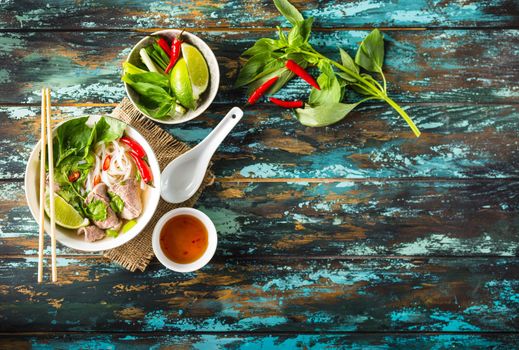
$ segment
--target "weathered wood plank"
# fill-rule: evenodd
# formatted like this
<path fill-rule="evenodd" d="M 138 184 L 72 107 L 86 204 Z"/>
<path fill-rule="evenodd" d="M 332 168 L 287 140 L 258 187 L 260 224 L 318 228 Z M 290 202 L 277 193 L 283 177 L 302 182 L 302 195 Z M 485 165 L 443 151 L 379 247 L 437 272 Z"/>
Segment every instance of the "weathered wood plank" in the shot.
<path fill-rule="evenodd" d="M 97 260 L 58 258 L 58 265 L 61 283 L 36 285 L 36 258 L 16 259 L 2 259 L 0 265 L 0 282 L 2 297 L 0 308 L 0 332 L 77 331 L 175 331 L 222 332 L 229 331 L 300 332 L 353 331 L 362 332 L 385 331 L 456 332 L 517 331 L 519 312 L 519 258 L 413 259 L 297 260 L 222 260 L 218 256 L 212 263 L 197 273 L 178 274 L 154 264 L 145 273 L 131 273 L 111 264 Z"/>
<path fill-rule="evenodd" d="M 0 347 L 6 350 L 12 349 L 16 350 L 28 348 L 37 349 L 43 348 L 62 349 L 94 349 L 98 348 L 117 349 L 131 348 L 137 350 L 155 348 L 182 349 L 227 349 L 231 350 L 270 349 L 288 350 L 301 349 L 392 349 L 405 348 L 411 350 L 421 350 L 442 344 L 439 348 L 450 349 L 477 349 L 508 350 L 519 346 L 519 338 L 517 334 L 439 334 L 397 334 L 391 333 L 351 334 L 248 334 L 205 334 L 165 335 L 161 333 L 135 333 L 122 335 L 118 334 L 109 335 L 97 334 L 67 334 L 8 335 L 0 336 Z"/>
<path fill-rule="evenodd" d="M 233 0 L 221 1 L 209 0 L 201 2 L 175 1 L 165 2 L 157 0 L 147 1 L 92 1 L 76 3 L 72 7 L 70 1 L 54 1 L 48 4 L 44 1 L 9 0 L 0 3 L 0 28 L 88 29 L 97 28 L 139 28 L 162 27 L 202 28 L 211 27 L 274 27 L 284 22 L 270 0 L 239 1 Z M 296 1 L 292 1 L 306 17 L 315 16 L 315 26 L 328 27 L 405 26 L 449 27 L 456 26 L 480 28 L 481 27 L 516 26 L 519 19 L 519 10 L 512 0 L 465 1 L 451 0 L 433 3 L 425 0 L 408 0 L 396 2 L 372 1 Z"/>
<path fill-rule="evenodd" d="M 519 89 L 516 83 L 519 79 L 519 68 L 516 62 L 516 49 L 519 43 L 519 30 L 489 30 L 481 31 L 459 30 L 439 30 L 435 31 L 387 31 L 387 51 L 386 68 L 390 93 L 397 100 L 404 102 L 456 101 L 515 103 L 519 102 Z M 120 79 L 120 66 L 131 48 L 144 34 L 133 32 L 116 33 L 108 32 L 36 32 L 14 33 L 7 32 L 0 35 L 0 57 L 4 63 L 0 70 L 0 103 L 38 102 L 40 88 L 43 83 L 54 87 L 54 98 L 60 102 L 117 102 L 125 95 Z M 235 31 L 231 32 L 207 32 L 197 33 L 214 49 L 220 64 L 222 76 L 221 90 L 215 102 L 222 103 L 245 103 L 244 91 L 231 91 L 230 88 L 238 70 L 238 58 L 241 52 L 261 36 L 274 36 L 275 32 L 263 32 Z M 352 52 L 365 35 L 366 31 L 335 31 L 317 32 L 312 41 L 323 53 L 337 55 L 337 44 Z M 296 78 L 282 93 L 287 99 L 307 95 L 309 85 Z"/>
<path fill-rule="evenodd" d="M 301 126 L 290 113 L 270 106 L 246 110 L 244 118 L 220 147 L 214 158 L 214 171 L 218 177 L 247 178 L 365 178 L 439 177 L 458 178 L 496 178 L 517 177 L 519 173 L 519 153 L 518 149 L 519 129 L 519 105 L 478 105 L 462 104 L 418 105 L 414 104 L 407 109 L 421 128 L 422 138 L 416 139 L 402 120 L 384 105 L 366 105 L 353 112 L 345 121 L 328 128 L 309 128 Z M 39 136 L 39 107 L 0 107 L 0 179 L 23 179 L 26 162 Z M 188 144 L 194 145 L 205 137 L 231 106 L 214 104 L 204 116 L 181 126 L 165 127 L 169 132 Z M 56 109 L 56 119 L 80 115 L 109 113 L 113 107 L 60 107 Z"/>
<path fill-rule="evenodd" d="M 332 183 L 219 183 L 207 189 L 197 206 L 212 218 L 219 234 L 218 255 L 235 257 L 268 256 L 453 256 L 516 256 L 519 252 L 519 182 L 414 182 L 345 182 Z M 37 251 L 37 227 L 26 206 L 22 184 L 5 182 L 0 185 L 0 247 L 3 255 L 35 255 Z M 60 254 L 85 254 L 58 245 Z"/>

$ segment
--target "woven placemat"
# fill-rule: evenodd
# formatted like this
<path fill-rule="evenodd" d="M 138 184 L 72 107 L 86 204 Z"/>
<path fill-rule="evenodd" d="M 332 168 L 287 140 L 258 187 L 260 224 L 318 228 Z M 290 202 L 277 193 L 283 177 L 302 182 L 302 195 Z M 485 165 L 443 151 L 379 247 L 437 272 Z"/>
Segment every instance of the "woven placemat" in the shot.
<path fill-rule="evenodd" d="M 215 177 L 209 169 L 201 186 L 195 195 L 185 202 L 178 204 L 171 204 L 160 199 L 156 212 L 148 224 L 139 235 L 127 243 L 117 248 L 109 250 L 104 252 L 104 256 L 131 271 L 139 270 L 144 271 L 151 260 L 154 256 L 151 239 L 153 230 L 156 223 L 164 213 L 178 207 L 192 207 L 195 203 L 204 189 L 213 183 Z M 182 142 L 177 140 L 152 121 L 139 112 L 127 98 L 124 98 L 113 111 L 111 116 L 127 123 L 137 130 L 146 139 L 153 149 L 157 157 L 161 170 L 165 168 L 169 162 L 190 149 L 187 145 Z M 157 186 L 161 185 L 156 183 Z"/>

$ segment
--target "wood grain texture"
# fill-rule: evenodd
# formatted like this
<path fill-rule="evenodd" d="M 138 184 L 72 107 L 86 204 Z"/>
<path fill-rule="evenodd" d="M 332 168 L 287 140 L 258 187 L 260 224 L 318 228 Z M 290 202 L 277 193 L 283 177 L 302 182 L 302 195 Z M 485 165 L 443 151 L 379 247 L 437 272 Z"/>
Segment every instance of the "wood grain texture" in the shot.
<path fill-rule="evenodd" d="M 219 255 L 229 257 L 284 256 L 308 257 L 335 256 L 516 256 L 519 252 L 519 182 L 434 182 L 367 182 L 344 182 L 333 183 L 218 183 L 205 191 L 197 206 L 214 221 L 219 235 Z M 3 182 L 0 187 L 3 198 L 0 207 L 0 247 L 3 255 L 35 255 L 37 251 L 37 227 L 26 205 L 21 182 Z M 90 255 L 58 245 L 60 254 Z"/>
<path fill-rule="evenodd" d="M 270 0 L 259 0 L 247 1 L 229 0 L 223 1 L 209 0 L 192 2 L 188 1 L 165 2 L 157 0 L 145 1 L 91 1 L 75 3 L 62 0 L 53 2 L 21 0 L 8 0 L 0 3 L 0 28 L 20 29 L 34 28 L 53 29 L 146 28 L 162 27 L 197 28 L 217 27 L 222 28 L 250 27 L 257 28 L 270 28 L 285 23 Z M 390 26 L 403 27 L 502 27 L 517 26 L 519 15 L 517 4 L 510 0 L 463 1 L 453 0 L 434 2 L 423 0 L 408 0 L 396 2 L 374 1 L 363 0 L 357 1 L 315 1 L 294 0 L 293 2 L 303 13 L 305 17 L 315 16 L 315 26 L 330 28 L 341 27 Z"/>
<path fill-rule="evenodd" d="M 78 333 L 73 334 L 37 334 L 0 336 L 0 347 L 5 350 L 17 350 L 29 348 L 36 349 L 45 349 L 50 348 L 58 350 L 79 349 L 95 349 L 99 348 L 114 349 L 123 349 L 128 348 L 139 350 L 160 348 L 173 349 L 209 349 L 247 350 L 270 349 L 291 350 L 302 349 L 306 350 L 359 349 L 370 349 L 384 350 L 404 348 L 411 350 L 421 350 L 433 347 L 437 349 L 464 349 L 468 348 L 478 350 L 490 349 L 495 350 L 508 350 L 519 346 L 519 336 L 515 334 L 487 334 L 483 333 L 475 334 L 425 334 L 377 333 L 357 334 L 353 333 L 341 334 L 244 334 L 236 333 L 202 334 L 140 333 L 106 335 Z"/>
<path fill-rule="evenodd" d="M 37 258 L 0 259 L 0 287 L 3 302 L 0 306 L 0 332 L 43 331 L 100 331 L 108 329 L 112 332 L 153 331 L 186 331 L 209 332 L 243 331 L 282 332 L 286 331 L 305 332 L 337 331 L 341 332 L 406 331 L 480 332 L 491 331 L 517 331 L 519 312 L 519 258 L 454 258 L 394 259 L 296 260 L 292 259 L 246 260 L 223 259 L 218 252 L 215 260 L 197 273 L 179 274 L 154 264 L 143 273 L 132 273 L 98 259 L 58 258 L 60 284 L 34 284 Z"/>
<path fill-rule="evenodd" d="M 342 122 L 328 128 L 310 128 L 300 125 L 291 112 L 287 112 L 275 107 L 264 105 L 245 110 L 245 116 L 219 148 L 215 156 L 213 170 L 218 177 L 239 178 L 352 178 L 508 178 L 519 177 L 519 105 L 423 104 L 413 104 L 406 109 L 421 128 L 422 136 L 416 139 L 403 121 L 385 105 L 376 104 L 361 106 Z M 23 179 L 27 160 L 38 138 L 39 107 L 0 107 L 0 179 Z M 166 126 L 165 129 L 179 139 L 193 146 L 202 140 L 216 125 L 231 105 L 212 105 L 204 116 L 179 126 Z M 55 109 L 55 121 L 74 116 L 111 113 L 112 106 L 99 107 L 60 107 Z"/>
<path fill-rule="evenodd" d="M 431 31 L 386 31 L 386 54 L 385 69 L 390 93 L 396 100 L 404 102 L 438 102 L 519 103 L 519 89 L 516 83 L 519 78 L 519 69 L 514 54 L 519 44 L 519 30 L 437 30 Z M 4 63 L 0 70 L 0 103 L 37 103 L 40 86 L 45 82 L 53 87 L 55 102 L 98 102 L 117 103 L 125 94 L 120 78 L 120 66 L 132 47 L 145 34 L 134 32 L 117 33 L 115 41 L 113 32 L 29 32 L 17 33 L 7 32 L 0 35 L 0 57 Z M 243 90 L 230 90 L 239 68 L 239 55 L 261 37 L 275 36 L 274 32 L 252 32 L 246 31 L 224 32 L 196 32 L 213 48 L 219 62 L 222 80 L 216 103 L 244 103 L 246 98 Z M 323 52 L 337 58 L 337 44 L 353 53 L 367 32 L 363 31 L 331 31 L 315 33 L 312 43 Z M 300 79 L 295 79 L 280 93 L 287 98 L 305 97 L 309 92 L 309 86 Z"/>

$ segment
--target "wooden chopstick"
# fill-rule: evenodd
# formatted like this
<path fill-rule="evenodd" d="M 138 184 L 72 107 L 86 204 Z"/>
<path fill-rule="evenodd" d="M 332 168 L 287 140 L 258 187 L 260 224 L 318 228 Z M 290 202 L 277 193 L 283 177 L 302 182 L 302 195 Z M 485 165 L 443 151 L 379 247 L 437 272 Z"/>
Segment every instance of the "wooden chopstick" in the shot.
<path fill-rule="evenodd" d="M 40 156 L 40 214 L 39 240 L 38 249 L 38 275 L 37 279 L 38 283 L 42 283 L 43 273 L 43 253 L 45 229 L 44 225 L 45 223 L 45 213 L 44 209 L 45 203 L 46 171 L 45 169 L 46 155 L 46 107 L 46 98 L 45 89 L 42 89 L 41 94 L 42 99 L 41 104 L 41 125 Z"/>
<path fill-rule="evenodd" d="M 51 226 L 50 230 L 51 240 L 51 249 L 52 257 L 51 255 L 52 282 L 57 282 L 56 252 L 55 222 L 55 213 L 54 190 L 54 170 L 53 147 L 53 138 L 51 124 L 51 110 L 50 89 L 46 88 L 45 98 L 46 100 L 46 116 L 47 138 L 48 159 L 49 177 L 49 186 L 50 214 L 50 220 Z"/>
<path fill-rule="evenodd" d="M 45 230 L 45 215 L 46 183 L 47 185 L 45 167 L 46 149 L 47 149 L 49 176 L 48 192 L 49 196 L 50 220 L 51 252 L 51 268 L 52 282 L 57 282 L 56 251 L 55 224 L 54 182 L 53 139 L 51 123 L 51 110 L 50 91 L 47 87 L 42 89 L 41 122 L 41 136 L 40 181 L 40 223 L 38 251 L 38 283 L 42 282 L 43 276 L 43 254 Z"/>

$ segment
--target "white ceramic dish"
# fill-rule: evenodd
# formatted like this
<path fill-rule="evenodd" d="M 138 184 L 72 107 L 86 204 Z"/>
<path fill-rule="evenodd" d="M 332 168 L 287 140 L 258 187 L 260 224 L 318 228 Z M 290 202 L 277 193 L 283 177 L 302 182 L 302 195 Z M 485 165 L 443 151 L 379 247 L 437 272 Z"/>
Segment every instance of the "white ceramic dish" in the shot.
<path fill-rule="evenodd" d="M 194 119 L 205 111 L 213 101 L 218 91 L 220 78 L 220 72 L 217 60 L 213 52 L 207 44 L 201 39 L 195 35 L 185 31 L 182 34 L 183 41 L 190 44 L 199 49 L 206 61 L 209 69 L 210 79 L 207 90 L 201 95 L 198 108 L 194 110 L 190 110 L 181 117 L 160 119 L 154 118 L 141 111 L 135 102 L 139 100 L 139 96 L 128 84 L 124 83 L 126 93 L 133 105 L 149 118 L 155 121 L 166 124 L 179 124 Z M 150 36 L 161 36 L 167 38 L 170 43 L 173 38 L 181 33 L 181 30 L 169 29 L 155 32 L 139 41 L 132 49 L 126 61 L 135 64 L 140 61 L 139 51 L 142 48 L 152 44 L 154 39 Z"/>
<path fill-rule="evenodd" d="M 195 271 L 200 269 L 208 263 L 214 255 L 217 245 L 217 234 L 215 226 L 209 217 L 205 214 L 197 209 L 183 207 L 185 208 L 177 208 L 170 211 L 163 215 L 159 220 L 155 226 L 152 238 L 152 246 L 155 254 L 159 261 L 166 267 L 174 271 L 185 273 Z M 208 234 L 208 245 L 206 250 L 202 256 L 195 262 L 187 264 L 179 264 L 169 259 L 162 250 L 160 244 L 160 233 L 165 223 L 172 218 L 179 215 L 187 215 L 191 215 L 199 219 L 203 223 L 207 230 Z"/>
<path fill-rule="evenodd" d="M 153 181 L 156 187 L 150 187 L 147 191 L 143 193 L 143 212 L 137 220 L 137 224 L 127 232 L 115 238 L 107 237 L 101 240 L 94 242 L 86 242 L 82 235 L 77 235 L 77 230 L 66 229 L 56 225 L 56 240 L 68 247 L 79 250 L 92 252 L 112 249 L 122 245 L 134 238 L 142 231 L 154 214 L 160 198 L 160 168 L 156 156 L 151 147 L 141 134 L 134 129 L 127 125 L 125 132 L 130 137 L 137 141 L 145 149 L 148 159 L 149 164 L 153 175 Z M 27 165 L 25 175 L 25 189 L 26 197 L 31 213 L 38 223 L 39 217 L 39 178 L 40 162 L 39 158 L 41 142 L 38 142 L 30 156 Z M 45 223 L 46 233 L 50 232 L 50 220 L 46 216 Z M 93 123 L 98 120 L 101 116 L 93 116 L 89 118 L 88 123 Z M 54 128 L 53 133 L 54 133 L 61 123 Z"/>

